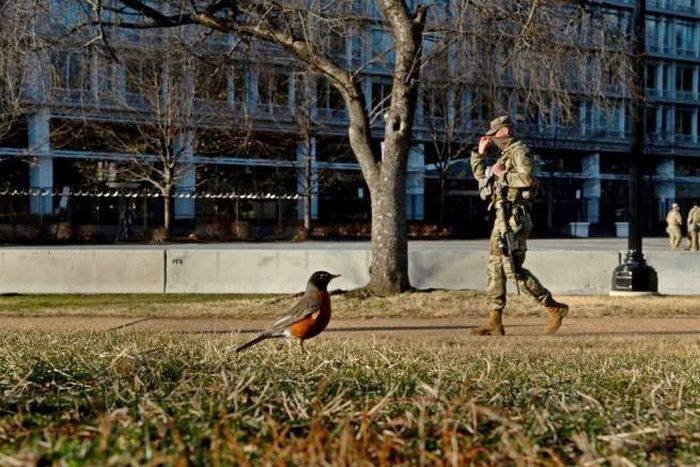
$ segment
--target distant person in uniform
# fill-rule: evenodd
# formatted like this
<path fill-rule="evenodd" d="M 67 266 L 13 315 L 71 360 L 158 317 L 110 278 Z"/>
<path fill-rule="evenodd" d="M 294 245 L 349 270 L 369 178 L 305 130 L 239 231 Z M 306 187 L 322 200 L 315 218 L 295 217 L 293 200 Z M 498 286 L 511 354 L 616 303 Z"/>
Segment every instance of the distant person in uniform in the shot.
<path fill-rule="evenodd" d="M 692 251 L 699 251 L 700 249 L 699 241 L 700 219 L 700 207 L 697 202 L 694 202 L 692 207 L 688 214 L 687 218 L 688 240 L 689 242 L 688 249 Z"/>
<path fill-rule="evenodd" d="M 669 235 L 670 246 L 673 251 L 677 250 L 680 244 L 682 238 L 681 227 L 683 220 L 678 203 L 673 203 L 666 217 L 667 226 L 666 231 Z"/>

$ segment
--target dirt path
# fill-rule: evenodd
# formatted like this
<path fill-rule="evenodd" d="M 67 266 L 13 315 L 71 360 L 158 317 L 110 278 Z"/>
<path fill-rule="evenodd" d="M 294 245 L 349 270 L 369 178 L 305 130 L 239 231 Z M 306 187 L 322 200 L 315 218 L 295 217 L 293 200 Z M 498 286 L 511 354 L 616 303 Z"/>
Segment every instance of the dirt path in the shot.
<path fill-rule="evenodd" d="M 15 317 L 1 316 L 0 321 L 0 330 L 82 331 L 151 332 L 171 332 L 193 334 L 252 334 L 270 324 L 269 320 L 211 319 L 126 318 L 106 317 Z M 461 319 L 411 319 L 405 318 L 377 319 L 334 319 L 326 332 L 329 336 L 358 337 L 385 336 L 408 337 L 432 336 L 455 337 L 468 335 L 468 331 L 480 323 L 481 319 L 472 317 Z M 596 318 L 574 318 L 567 318 L 556 336 L 613 336 L 634 335 L 657 336 L 700 336 L 700 317 L 684 318 L 618 318 L 614 317 Z M 505 317 L 506 333 L 511 336 L 540 335 L 546 319 L 542 317 Z"/>

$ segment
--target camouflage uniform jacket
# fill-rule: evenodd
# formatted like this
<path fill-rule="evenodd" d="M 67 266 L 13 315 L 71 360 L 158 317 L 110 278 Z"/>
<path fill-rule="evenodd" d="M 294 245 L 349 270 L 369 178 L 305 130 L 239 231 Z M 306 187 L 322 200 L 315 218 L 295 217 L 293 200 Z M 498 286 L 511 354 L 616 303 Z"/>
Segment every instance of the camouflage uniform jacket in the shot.
<path fill-rule="evenodd" d="M 505 173 L 503 178 L 500 183 L 507 188 L 507 199 L 510 201 L 518 201 L 530 198 L 533 190 L 536 184 L 536 179 L 533 174 L 533 165 L 532 154 L 529 148 L 521 141 L 514 139 L 501 153 L 498 159 L 497 163 L 502 163 L 505 168 Z M 471 152 L 470 162 L 473 174 L 476 180 L 481 182 L 486 176 L 486 159 L 485 155 L 479 155 L 476 149 Z M 492 201 L 498 202 L 502 196 L 501 190 L 494 190 Z"/>
<path fill-rule="evenodd" d="M 700 224 L 700 207 L 698 207 L 694 206 L 689 212 L 687 218 L 687 224 L 689 225 L 693 224 L 697 225 Z"/>
<path fill-rule="evenodd" d="M 668 212 L 666 217 L 666 221 L 668 228 L 676 228 L 680 229 L 683 222 L 682 216 L 679 211 L 672 210 Z"/>

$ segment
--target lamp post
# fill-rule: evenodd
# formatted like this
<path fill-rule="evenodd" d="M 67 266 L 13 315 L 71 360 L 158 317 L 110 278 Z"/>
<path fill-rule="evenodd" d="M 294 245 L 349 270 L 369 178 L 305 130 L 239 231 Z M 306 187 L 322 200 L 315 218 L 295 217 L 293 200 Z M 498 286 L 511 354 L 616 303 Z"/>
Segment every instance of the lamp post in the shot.
<path fill-rule="evenodd" d="M 629 189 L 629 226 L 628 249 L 625 260 L 613 271 L 611 295 L 625 295 L 654 294 L 658 292 L 658 281 L 656 271 L 645 262 L 642 248 L 643 208 L 643 189 L 644 125 L 645 98 L 644 94 L 645 54 L 645 22 L 646 0 L 637 0 L 633 16 L 632 61 L 631 105 L 630 109 L 631 125 Z"/>

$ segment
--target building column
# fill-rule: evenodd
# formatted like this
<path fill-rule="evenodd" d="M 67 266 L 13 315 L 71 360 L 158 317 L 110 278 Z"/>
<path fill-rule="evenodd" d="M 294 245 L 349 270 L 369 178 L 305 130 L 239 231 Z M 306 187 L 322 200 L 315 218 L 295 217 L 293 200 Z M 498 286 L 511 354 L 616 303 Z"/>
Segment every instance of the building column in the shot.
<path fill-rule="evenodd" d="M 586 120 L 587 112 L 588 102 L 584 100 L 580 103 L 579 110 L 580 134 L 586 135 L 589 129 L 587 123 L 587 118 Z"/>
<path fill-rule="evenodd" d="M 257 112 L 258 104 L 258 70 L 256 66 L 248 66 L 245 75 L 245 86 L 247 94 L 246 99 L 247 107 L 249 112 L 253 113 Z"/>
<path fill-rule="evenodd" d="M 618 106 L 618 119 L 617 123 L 619 132 L 619 136 L 624 139 L 625 138 L 626 116 L 626 106 L 623 100 Z"/>
<path fill-rule="evenodd" d="M 667 82 L 664 75 L 664 68 L 665 68 L 663 63 L 659 63 L 656 67 L 655 71 L 656 77 L 655 76 L 656 86 L 657 92 L 659 97 L 663 97 L 665 90 L 665 84 L 663 84 Z"/>
<path fill-rule="evenodd" d="M 667 118 L 666 122 L 667 136 L 667 142 L 674 143 L 676 138 L 675 137 L 676 132 L 675 125 L 675 109 L 676 111 L 675 105 L 669 105 L 667 109 Z"/>
<path fill-rule="evenodd" d="M 466 91 L 466 90 L 462 92 L 462 104 L 461 109 L 463 121 L 467 122 L 467 128 L 474 131 L 474 123 L 471 116 L 471 109 L 473 101 L 473 91 Z"/>
<path fill-rule="evenodd" d="M 362 83 L 363 91 L 365 98 L 365 104 L 368 109 L 372 109 L 372 75 L 366 75 Z"/>
<path fill-rule="evenodd" d="M 675 175 L 675 166 L 674 159 L 669 157 L 657 161 L 656 168 L 656 174 L 659 180 L 657 189 L 658 217 L 657 221 L 664 221 L 666 213 L 669 208 L 671 203 L 675 201 L 676 196 Z"/>
<path fill-rule="evenodd" d="M 697 143 L 698 141 L 698 109 L 694 108 L 692 113 L 691 120 L 691 139 L 693 143 Z"/>
<path fill-rule="evenodd" d="M 192 161 L 193 153 L 193 145 L 194 133 L 190 130 L 176 136 L 173 149 L 176 158 L 180 160 L 176 169 L 177 176 L 176 185 L 174 191 L 175 196 L 174 203 L 174 220 L 195 219 L 195 200 L 190 197 L 180 197 L 177 195 L 190 195 L 194 193 L 196 188 L 196 169 Z"/>
<path fill-rule="evenodd" d="M 659 21 L 657 21 L 658 31 L 657 44 L 661 53 L 665 52 L 665 47 L 666 23 L 663 19 Z"/>
<path fill-rule="evenodd" d="M 410 148 L 407 168 L 406 191 L 406 212 L 408 220 L 424 220 L 424 183 L 425 165 L 424 144 L 417 144 Z"/>
<path fill-rule="evenodd" d="M 586 222 L 593 224 L 599 223 L 600 219 L 601 180 L 600 177 L 600 154 L 592 154 L 584 157 L 582 162 L 583 174 L 583 191 L 582 195 L 586 204 Z"/>
<path fill-rule="evenodd" d="M 50 119 L 48 109 L 45 108 L 40 110 L 28 119 L 28 133 L 29 151 L 34 157 L 34 161 L 30 166 L 29 181 L 31 190 L 52 190 L 53 186 L 53 161 L 50 151 Z M 50 215 L 53 211 L 53 196 L 30 196 L 30 213 L 36 215 Z"/>
<path fill-rule="evenodd" d="M 425 90 L 421 85 L 418 90 L 418 94 L 415 111 L 414 121 L 416 122 L 416 126 L 420 125 L 421 126 L 425 125 L 425 118 L 424 97 Z M 427 117 L 431 117 L 430 115 Z"/>
<path fill-rule="evenodd" d="M 304 220 L 304 197 L 306 192 L 307 180 L 306 170 L 307 158 L 304 142 L 298 142 L 296 150 L 297 174 L 297 194 L 302 197 L 298 201 L 298 220 Z M 318 218 L 318 169 L 316 161 L 316 138 L 312 137 L 310 141 L 310 153 L 307 157 L 310 159 L 311 167 L 310 181 L 311 187 L 311 219 L 314 220 Z"/>

